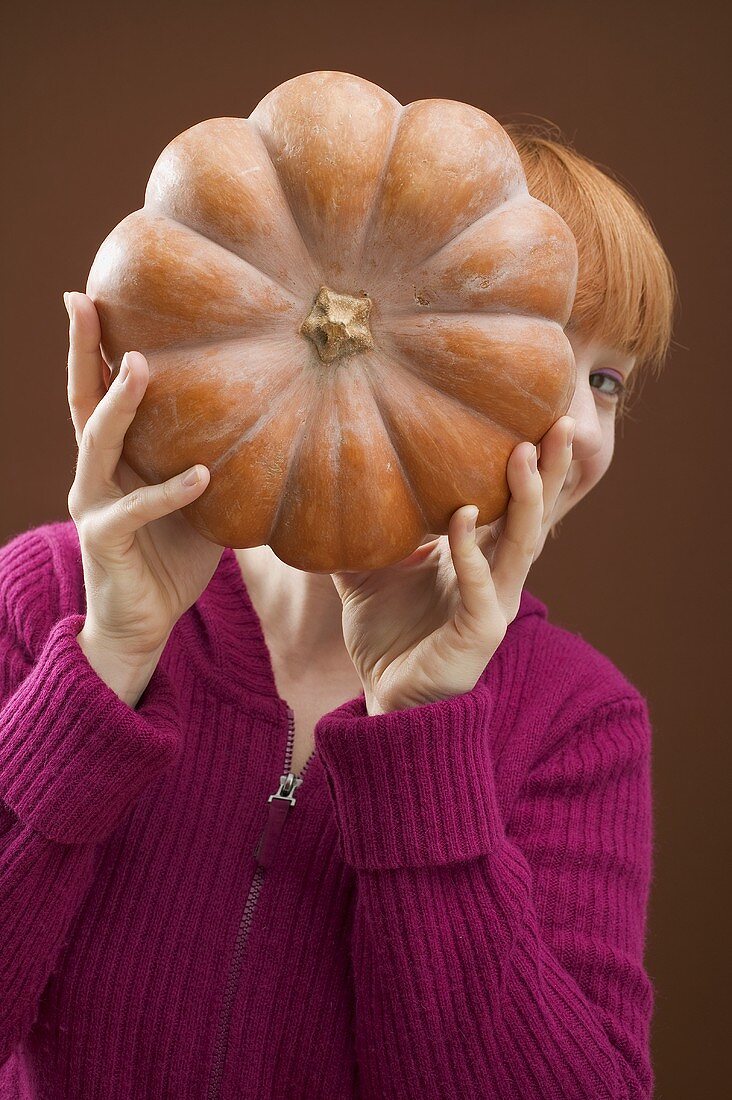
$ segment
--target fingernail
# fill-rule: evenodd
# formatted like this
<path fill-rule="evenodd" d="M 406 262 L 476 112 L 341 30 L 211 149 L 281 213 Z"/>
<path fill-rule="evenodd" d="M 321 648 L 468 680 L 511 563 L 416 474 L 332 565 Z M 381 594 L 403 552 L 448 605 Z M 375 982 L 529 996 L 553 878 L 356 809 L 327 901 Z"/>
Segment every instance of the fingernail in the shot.
<path fill-rule="evenodd" d="M 64 292 L 63 297 L 64 302 L 67 313 L 70 321 L 73 320 L 73 312 L 69 292 Z"/>
<path fill-rule="evenodd" d="M 533 445 L 531 453 L 527 457 L 527 463 L 532 472 L 537 470 L 537 454 L 536 447 Z"/>
<path fill-rule="evenodd" d="M 194 486 L 199 481 L 199 474 L 198 467 L 195 466 L 185 473 L 182 480 L 182 485 L 189 487 Z"/>
<path fill-rule="evenodd" d="M 472 509 L 470 514 L 466 514 L 466 533 L 471 534 L 475 529 L 479 509 L 475 505 Z"/>
<path fill-rule="evenodd" d="M 123 357 L 117 379 L 119 385 L 123 384 L 129 372 L 128 352 Z"/>
<path fill-rule="evenodd" d="M 574 436 L 576 427 L 576 423 L 573 423 L 568 433 L 566 446 L 570 447 L 573 441 Z"/>

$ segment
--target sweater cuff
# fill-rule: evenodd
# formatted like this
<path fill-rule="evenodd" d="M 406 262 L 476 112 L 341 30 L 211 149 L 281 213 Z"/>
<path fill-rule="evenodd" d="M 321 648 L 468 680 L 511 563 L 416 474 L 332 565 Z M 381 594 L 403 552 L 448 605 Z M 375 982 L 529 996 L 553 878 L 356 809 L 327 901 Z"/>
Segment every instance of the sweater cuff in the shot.
<path fill-rule="evenodd" d="M 180 748 L 180 725 L 177 695 L 167 673 L 158 665 L 135 710 L 122 701 L 91 667 L 76 639 L 86 617 L 77 613 L 61 619 L 53 627 L 34 666 L 2 709 L 2 735 L 0 739 L 0 796 L 19 819 L 49 839 L 63 844 L 94 843 L 106 838 L 150 781 L 175 760 Z"/>
<path fill-rule="evenodd" d="M 427 866 L 467 860 L 490 853 L 505 835 L 498 805 L 488 733 L 494 702 L 490 688 L 481 680 L 470 692 L 412 708 L 369 717 L 363 695 L 322 716 L 315 728 L 315 745 L 324 767 L 338 827 L 341 858 L 358 870 Z"/>

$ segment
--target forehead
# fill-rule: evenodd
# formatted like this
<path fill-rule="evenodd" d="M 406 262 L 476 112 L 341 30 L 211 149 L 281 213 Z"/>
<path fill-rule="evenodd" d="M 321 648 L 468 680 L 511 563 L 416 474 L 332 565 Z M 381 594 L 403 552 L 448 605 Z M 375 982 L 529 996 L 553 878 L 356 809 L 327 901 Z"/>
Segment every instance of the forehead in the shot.
<path fill-rule="evenodd" d="M 601 339 L 567 328 L 565 333 L 573 349 L 576 359 L 586 361 L 594 365 L 602 364 L 623 366 L 627 372 L 635 365 L 636 356 L 628 355 L 625 351 L 604 343 Z"/>

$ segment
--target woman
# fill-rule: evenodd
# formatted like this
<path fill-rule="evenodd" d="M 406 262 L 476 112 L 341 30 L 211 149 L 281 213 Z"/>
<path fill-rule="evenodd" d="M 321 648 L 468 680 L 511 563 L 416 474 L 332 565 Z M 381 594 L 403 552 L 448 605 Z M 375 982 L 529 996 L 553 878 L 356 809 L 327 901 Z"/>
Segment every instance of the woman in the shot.
<path fill-rule="evenodd" d="M 403 563 L 369 574 L 308 575 L 286 566 L 266 547 L 224 551 L 201 538 L 177 513 L 209 483 L 202 466 L 161 486 L 143 487 L 120 458 L 122 441 L 148 382 L 147 361 L 137 352 L 108 391 L 95 306 L 83 293 L 70 293 L 69 401 L 80 452 L 68 506 L 74 522 L 48 524 L 18 536 L 1 549 L 2 733 L 0 744 L 0 1095 L 69 1098 L 255 1097 L 648 1098 L 653 1088 L 648 1043 L 653 991 L 642 961 L 651 858 L 650 723 L 646 700 L 614 665 L 582 638 L 554 625 L 524 583 L 549 534 L 610 467 L 621 402 L 645 365 L 660 365 L 669 346 L 675 289 L 673 273 L 649 222 L 628 192 L 560 138 L 507 125 L 524 163 L 530 192 L 559 210 L 576 235 L 580 258 L 579 288 L 568 332 L 578 360 L 578 382 L 571 408 L 534 447 L 521 441 L 507 465 L 511 499 L 505 518 L 471 533 L 469 505 L 455 511 L 446 537 L 428 540 Z"/>

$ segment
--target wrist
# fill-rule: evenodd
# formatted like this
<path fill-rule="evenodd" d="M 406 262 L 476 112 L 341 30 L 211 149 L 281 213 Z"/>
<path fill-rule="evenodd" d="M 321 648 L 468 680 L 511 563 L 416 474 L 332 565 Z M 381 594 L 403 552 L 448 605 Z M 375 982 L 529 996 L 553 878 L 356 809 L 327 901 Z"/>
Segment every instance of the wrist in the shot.
<path fill-rule="evenodd" d="M 402 702 L 396 700 L 392 703 L 384 702 L 383 703 L 369 696 L 365 696 L 365 704 L 368 716 L 373 716 L 387 714 L 397 710 L 410 709 L 417 706 L 422 705 L 420 701 Z"/>
<path fill-rule="evenodd" d="M 422 699 L 415 697 L 405 700 L 396 699 L 379 701 L 369 695 L 365 695 L 365 704 L 368 716 L 387 714 L 399 710 L 405 710 L 425 706 L 466 693 L 458 692 L 432 696 Z"/>
<path fill-rule="evenodd" d="M 134 709 L 149 683 L 165 647 L 165 643 L 153 653 L 142 655 L 129 653 L 121 646 L 102 638 L 84 626 L 77 636 L 77 642 L 91 668 L 123 702 Z"/>

